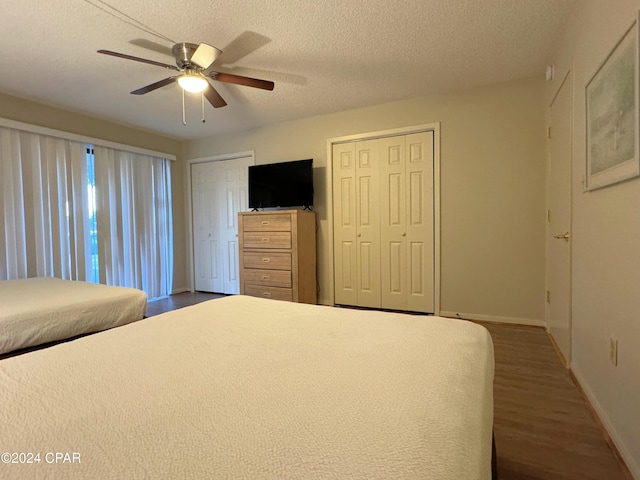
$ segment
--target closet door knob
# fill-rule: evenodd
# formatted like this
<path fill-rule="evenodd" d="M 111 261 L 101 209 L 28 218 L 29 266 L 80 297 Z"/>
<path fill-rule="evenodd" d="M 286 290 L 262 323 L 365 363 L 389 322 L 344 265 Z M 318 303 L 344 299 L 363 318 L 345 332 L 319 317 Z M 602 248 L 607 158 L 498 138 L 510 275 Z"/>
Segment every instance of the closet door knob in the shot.
<path fill-rule="evenodd" d="M 569 232 L 564 233 L 566 234 L 560 235 L 554 235 L 554 239 L 562 239 L 568 242 L 570 238 Z"/>

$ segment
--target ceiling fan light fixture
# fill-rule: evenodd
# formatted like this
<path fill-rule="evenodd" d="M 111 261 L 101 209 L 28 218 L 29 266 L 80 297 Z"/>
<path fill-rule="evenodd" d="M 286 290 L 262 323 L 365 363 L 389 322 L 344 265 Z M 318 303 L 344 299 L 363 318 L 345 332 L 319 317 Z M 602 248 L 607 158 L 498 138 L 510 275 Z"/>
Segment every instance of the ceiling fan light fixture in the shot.
<path fill-rule="evenodd" d="M 178 77 L 177 81 L 181 88 L 191 93 L 199 93 L 203 91 L 207 88 L 208 84 L 207 80 L 203 77 L 199 75 L 186 74 Z"/>

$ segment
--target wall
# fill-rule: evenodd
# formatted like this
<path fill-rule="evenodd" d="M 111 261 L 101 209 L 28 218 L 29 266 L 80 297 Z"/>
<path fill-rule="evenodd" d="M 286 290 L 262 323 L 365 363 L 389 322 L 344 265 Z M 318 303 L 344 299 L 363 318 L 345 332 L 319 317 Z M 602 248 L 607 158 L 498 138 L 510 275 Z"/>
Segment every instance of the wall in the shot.
<path fill-rule="evenodd" d="M 138 129 L 65 110 L 20 98 L 0 93 L 0 116 L 17 121 L 73 133 L 167 153 L 179 154 L 179 141 Z"/>
<path fill-rule="evenodd" d="M 635 477 L 640 479 L 640 215 L 640 178 L 590 192 L 583 192 L 586 153 L 585 142 L 585 86 L 635 18 L 640 7 L 638 0 L 618 0 L 614 2 L 599 0 L 584 0 L 576 3 L 564 37 L 555 56 L 556 77 L 547 89 L 547 105 L 568 70 L 572 68 L 574 81 L 573 144 L 573 237 L 572 342 L 573 355 L 571 367 Z M 617 368 L 609 362 L 609 336 L 614 336 L 619 340 Z"/>
<path fill-rule="evenodd" d="M 186 289 L 186 250 L 184 234 L 185 227 L 184 210 L 184 183 L 182 162 L 179 157 L 180 145 L 177 140 L 172 139 L 123 125 L 68 111 L 0 93 L 0 116 L 7 119 L 86 136 L 171 154 L 178 155 L 178 162 L 172 162 L 172 180 L 174 223 L 174 255 L 175 259 L 174 280 L 174 289 Z"/>
<path fill-rule="evenodd" d="M 545 205 L 544 82 L 541 76 L 447 95 L 386 104 L 299 120 L 237 134 L 227 134 L 183 143 L 182 156 L 187 159 L 254 150 L 257 164 L 314 157 L 315 205 L 318 221 L 318 265 L 321 303 L 328 303 L 330 257 L 326 253 L 330 240 L 327 220 L 326 201 L 329 187 L 326 183 L 327 139 L 342 136 L 436 122 L 441 122 L 441 309 L 470 317 L 541 324 L 544 316 L 544 213 Z"/>

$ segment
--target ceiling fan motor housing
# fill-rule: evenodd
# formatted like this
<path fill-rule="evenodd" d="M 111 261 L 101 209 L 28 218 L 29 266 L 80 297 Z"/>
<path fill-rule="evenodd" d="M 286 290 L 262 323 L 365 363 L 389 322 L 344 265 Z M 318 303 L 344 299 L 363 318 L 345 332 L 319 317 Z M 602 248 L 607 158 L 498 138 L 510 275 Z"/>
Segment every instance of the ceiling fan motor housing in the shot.
<path fill-rule="evenodd" d="M 194 68 L 193 64 L 191 63 L 191 59 L 195 51 L 198 47 L 198 44 L 186 43 L 176 43 L 172 48 L 172 52 L 176 60 L 177 66 L 182 69 L 187 68 Z"/>

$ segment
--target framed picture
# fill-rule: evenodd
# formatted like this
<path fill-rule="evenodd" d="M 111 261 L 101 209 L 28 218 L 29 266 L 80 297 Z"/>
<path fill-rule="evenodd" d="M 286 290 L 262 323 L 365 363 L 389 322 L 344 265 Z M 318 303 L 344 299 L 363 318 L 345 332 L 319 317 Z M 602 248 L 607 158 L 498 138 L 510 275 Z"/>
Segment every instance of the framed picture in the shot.
<path fill-rule="evenodd" d="M 639 144 L 640 140 L 639 105 L 639 40 L 638 29 L 639 21 L 637 17 L 633 24 L 626 32 L 593 76 L 586 86 L 586 190 L 592 190 L 610 185 L 638 176 L 640 172 Z"/>

